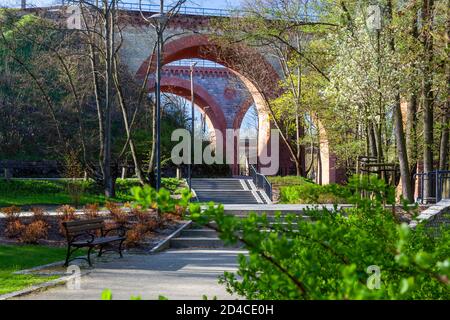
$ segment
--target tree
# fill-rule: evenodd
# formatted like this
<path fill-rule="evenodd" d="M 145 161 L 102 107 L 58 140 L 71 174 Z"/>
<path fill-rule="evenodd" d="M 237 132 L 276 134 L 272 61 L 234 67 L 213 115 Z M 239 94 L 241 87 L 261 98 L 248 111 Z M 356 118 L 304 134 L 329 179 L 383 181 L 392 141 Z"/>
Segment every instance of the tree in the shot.
<path fill-rule="evenodd" d="M 281 90 L 274 89 L 269 82 L 274 79 L 269 70 L 262 70 L 261 66 L 254 63 L 254 53 L 244 48 L 237 50 L 239 57 L 232 60 L 238 65 L 238 69 L 256 85 L 264 98 L 267 110 L 274 125 L 279 131 L 283 142 L 287 147 L 296 168 L 297 175 L 305 175 L 304 152 L 304 129 L 309 123 L 305 118 L 304 114 L 311 111 L 311 106 L 305 104 L 305 95 L 302 89 L 302 82 L 305 74 L 315 76 L 315 72 L 328 80 L 327 76 L 322 70 L 320 64 L 312 58 L 314 49 L 310 46 L 310 39 L 316 35 L 320 34 L 333 25 L 314 20 L 313 13 L 319 2 L 316 1 L 270 1 L 257 0 L 244 2 L 243 14 L 229 20 L 220 21 L 217 26 L 221 31 L 220 35 L 214 39 L 223 47 L 244 43 L 249 47 L 257 47 L 264 55 L 273 57 L 274 63 L 279 67 L 282 77 L 279 86 Z"/>

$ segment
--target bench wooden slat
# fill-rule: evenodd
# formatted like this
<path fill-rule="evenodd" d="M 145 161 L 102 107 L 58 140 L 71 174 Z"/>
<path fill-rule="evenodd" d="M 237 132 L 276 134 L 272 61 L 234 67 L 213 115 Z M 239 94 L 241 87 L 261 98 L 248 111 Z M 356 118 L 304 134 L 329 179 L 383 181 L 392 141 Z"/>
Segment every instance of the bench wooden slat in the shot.
<path fill-rule="evenodd" d="M 101 229 L 105 226 L 104 225 L 103 223 L 97 223 L 93 224 L 89 224 L 77 226 L 67 227 L 67 230 L 69 234 L 71 234 L 85 231 Z"/>
<path fill-rule="evenodd" d="M 104 221 L 104 219 L 102 218 L 94 218 L 96 219 L 83 220 L 79 220 L 64 222 L 68 227 L 71 226 L 75 226 L 88 224 L 99 223 L 103 223 Z"/>
<path fill-rule="evenodd" d="M 77 246 L 84 246 L 89 245 L 93 246 L 101 244 L 105 244 L 111 242 L 120 241 L 125 239 L 124 237 L 116 236 L 112 236 L 108 237 L 105 237 L 97 238 L 92 242 L 80 240 L 78 241 L 74 241 L 72 244 L 72 245 Z"/>

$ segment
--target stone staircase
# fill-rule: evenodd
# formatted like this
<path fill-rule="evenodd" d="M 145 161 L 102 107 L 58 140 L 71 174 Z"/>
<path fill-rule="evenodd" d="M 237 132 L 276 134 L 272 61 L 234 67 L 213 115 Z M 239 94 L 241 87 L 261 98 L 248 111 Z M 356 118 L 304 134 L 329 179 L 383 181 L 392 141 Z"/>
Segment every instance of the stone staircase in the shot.
<path fill-rule="evenodd" d="M 181 249 L 206 248 L 225 248 L 223 241 L 219 239 L 217 232 L 215 230 L 203 227 L 199 227 L 194 225 L 189 228 L 182 230 L 180 234 L 170 240 L 170 248 Z M 238 249 L 242 245 L 237 245 L 233 247 Z M 226 248 L 230 248 L 228 245 Z"/>
<path fill-rule="evenodd" d="M 223 241 L 219 239 L 218 233 L 214 230 L 206 227 L 198 226 L 191 224 L 180 232 L 176 237 L 170 239 L 170 248 L 175 249 L 189 249 L 212 248 L 216 249 L 221 248 L 241 248 L 243 244 L 237 244 L 231 247 L 224 245 Z M 257 205 L 253 206 L 247 205 L 248 209 L 244 209 L 245 205 L 241 209 L 233 208 L 227 208 L 225 205 L 225 214 L 233 215 L 239 218 L 244 218 L 248 216 L 249 212 L 254 212 L 258 214 L 266 214 L 270 226 L 275 220 L 275 213 L 279 210 L 267 210 L 267 205 L 259 205 L 263 207 L 258 210 L 254 210 L 259 206 Z M 281 214 L 294 213 L 306 220 L 312 219 L 304 213 L 302 208 L 296 210 L 281 210 Z M 210 224 L 214 227 L 216 224 L 213 222 Z M 290 224 L 295 228 L 296 223 Z M 262 228 L 261 231 L 265 231 Z"/>
<path fill-rule="evenodd" d="M 248 178 L 192 178 L 192 187 L 195 192 L 199 202 L 207 202 L 211 201 L 223 204 L 265 204 L 270 203 L 270 199 L 266 195 L 263 190 L 257 189 L 252 180 Z"/>

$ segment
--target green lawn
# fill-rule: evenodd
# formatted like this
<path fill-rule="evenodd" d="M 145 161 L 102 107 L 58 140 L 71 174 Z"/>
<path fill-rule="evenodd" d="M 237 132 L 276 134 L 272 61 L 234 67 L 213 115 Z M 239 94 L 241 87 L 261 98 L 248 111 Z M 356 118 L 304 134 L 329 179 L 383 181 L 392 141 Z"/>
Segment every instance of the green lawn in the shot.
<path fill-rule="evenodd" d="M 68 190 L 68 181 L 60 180 L 34 180 L 16 179 L 8 181 L 0 178 L 0 207 L 34 205 L 53 205 L 74 204 L 83 205 L 89 203 L 95 203 L 104 204 L 105 198 L 102 194 L 102 190 L 92 181 L 77 181 L 75 186 L 81 190 L 78 201 Z M 133 186 L 140 185 L 136 179 L 118 179 L 116 183 L 116 197 L 108 200 L 115 202 L 125 202 L 133 200 L 130 190 Z M 181 181 L 173 178 L 163 178 L 162 182 L 162 186 L 174 192 Z"/>
<path fill-rule="evenodd" d="M 27 287 L 33 285 L 57 278 L 58 277 L 45 277 L 29 275 L 15 275 L 13 272 L 61 260 L 65 258 L 66 248 L 52 248 L 41 246 L 29 246 L 7 245 L 0 245 L 0 294 L 4 294 L 10 292 L 22 289 Z"/>

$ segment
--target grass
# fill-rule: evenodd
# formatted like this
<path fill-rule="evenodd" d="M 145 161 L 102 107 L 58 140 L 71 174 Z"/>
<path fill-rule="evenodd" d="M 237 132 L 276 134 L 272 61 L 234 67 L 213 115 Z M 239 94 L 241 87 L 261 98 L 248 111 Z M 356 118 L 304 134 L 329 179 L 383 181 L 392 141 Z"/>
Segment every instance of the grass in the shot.
<path fill-rule="evenodd" d="M 50 277 L 46 277 L 31 275 L 15 275 L 13 272 L 29 268 L 62 260 L 65 258 L 66 248 L 53 248 L 41 246 L 36 246 L 0 245 L 0 294 L 3 294 L 23 289 L 27 287 L 57 278 L 57 276 Z"/>
<path fill-rule="evenodd" d="M 83 181 L 69 182 L 76 187 L 70 190 L 81 190 L 78 192 L 69 192 L 69 184 L 68 180 L 40 180 L 16 179 L 8 181 L 0 178 L 0 207 L 14 206 L 39 205 L 61 205 L 65 204 L 76 205 L 82 205 L 90 203 L 95 203 L 104 204 L 106 200 L 102 192 L 101 188 L 92 181 Z M 108 200 L 115 202 L 125 202 L 134 200 L 129 189 L 140 184 L 136 179 L 118 179 L 116 183 L 116 197 Z M 162 178 L 162 186 L 173 192 L 179 187 L 180 180 L 173 178 Z"/>
<path fill-rule="evenodd" d="M 268 180 L 272 183 L 272 185 L 280 187 L 282 186 L 301 185 L 307 183 L 313 183 L 312 181 L 306 178 L 299 176 L 268 176 Z"/>

